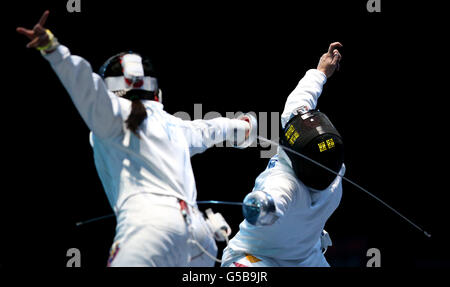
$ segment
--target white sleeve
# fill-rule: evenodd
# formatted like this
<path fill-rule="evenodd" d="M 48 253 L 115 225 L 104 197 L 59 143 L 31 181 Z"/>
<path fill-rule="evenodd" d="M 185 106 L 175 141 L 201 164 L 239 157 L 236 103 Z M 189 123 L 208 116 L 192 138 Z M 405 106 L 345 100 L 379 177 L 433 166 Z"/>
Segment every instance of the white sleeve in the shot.
<path fill-rule="evenodd" d="M 71 55 L 69 49 L 63 45 L 59 45 L 55 51 L 44 56 L 49 62 L 65 88 L 69 94 L 76 108 L 91 131 L 100 138 L 111 137 L 117 135 L 122 131 L 123 121 L 120 115 L 120 111 L 119 100 L 112 92 L 108 91 L 101 77 L 93 72 L 89 63 L 84 59 L 78 56 Z"/>
<path fill-rule="evenodd" d="M 286 124 L 291 118 L 293 116 L 293 112 L 298 108 L 302 106 L 306 106 L 310 109 L 315 109 L 317 104 L 318 98 L 322 92 L 323 86 L 326 82 L 327 78 L 325 74 L 321 72 L 316 69 L 311 69 L 306 72 L 304 77 L 300 80 L 297 86 L 291 93 L 288 97 L 285 106 L 284 110 L 281 116 L 281 121 L 283 129 Z"/>
<path fill-rule="evenodd" d="M 294 181 L 285 176 L 280 175 L 278 176 L 272 176 L 266 179 L 262 185 L 258 187 L 256 185 L 254 190 L 258 189 L 263 191 L 269 194 L 273 199 L 276 209 L 276 215 L 278 218 L 283 216 L 291 205 L 296 199 L 298 187 L 298 184 Z"/>
<path fill-rule="evenodd" d="M 203 152 L 214 145 L 222 142 L 226 140 L 232 141 L 236 135 L 245 135 L 245 131 L 249 128 L 249 124 L 245 121 L 242 120 L 220 117 L 215 119 L 205 120 L 182 121 L 183 128 L 186 139 L 188 143 L 191 156 Z"/>

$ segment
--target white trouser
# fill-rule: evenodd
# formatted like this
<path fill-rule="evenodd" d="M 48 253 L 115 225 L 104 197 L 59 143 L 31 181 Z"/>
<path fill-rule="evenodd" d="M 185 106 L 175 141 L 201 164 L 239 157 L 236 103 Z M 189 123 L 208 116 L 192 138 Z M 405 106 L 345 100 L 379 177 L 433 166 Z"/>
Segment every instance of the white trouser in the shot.
<path fill-rule="evenodd" d="M 114 267 L 119 266 L 152 266 L 156 267 L 181 266 L 203 266 L 207 267 L 214 266 L 214 261 L 205 254 L 194 244 L 188 241 L 192 238 L 199 242 L 212 256 L 217 256 L 217 248 L 213 235 L 207 226 L 202 214 L 198 209 L 189 207 L 189 212 L 192 223 L 190 232 L 186 222 L 181 213 L 179 200 L 173 197 L 144 193 L 128 198 L 117 215 L 116 236 L 112 245 L 108 262 L 108 266 Z"/>

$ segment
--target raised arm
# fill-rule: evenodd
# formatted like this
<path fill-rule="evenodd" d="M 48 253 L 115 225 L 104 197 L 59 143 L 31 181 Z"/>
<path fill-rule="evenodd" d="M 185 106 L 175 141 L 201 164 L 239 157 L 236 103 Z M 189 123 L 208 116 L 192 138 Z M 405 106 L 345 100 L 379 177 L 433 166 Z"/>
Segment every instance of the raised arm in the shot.
<path fill-rule="evenodd" d="M 300 81 L 297 86 L 288 97 L 281 118 L 281 122 L 283 128 L 293 115 L 293 112 L 304 105 L 307 109 L 316 109 L 318 99 L 322 92 L 323 86 L 326 82 L 328 78 L 332 76 L 335 70 L 339 68 L 339 63 L 342 57 L 338 50 L 343 45 L 338 42 L 333 42 L 329 47 L 327 52 L 323 54 L 319 61 L 317 68 L 308 70 L 305 75 Z"/>
<path fill-rule="evenodd" d="M 21 27 L 17 28 L 18 32 L 28 37 L 31 41 L 27 44 L 27 48 L 37 48 L 49 62 L 64 86 L 71 97 L 77 109 L 90 130 L 97 136 L 102 138 L 109 137 L 119 134 L 122 130 L 122 119 L 120 115 L 119 100 L 114 94 L 108 91 L 101 77 L 93 72 L 89 63 L 84 59 L 78 56 L 72 56 L 68 48 L 59 44 L 49 30 L 43 27 L 50 12 L 45 11 L 41 18 L 32 30 L 26 29 Z"/>

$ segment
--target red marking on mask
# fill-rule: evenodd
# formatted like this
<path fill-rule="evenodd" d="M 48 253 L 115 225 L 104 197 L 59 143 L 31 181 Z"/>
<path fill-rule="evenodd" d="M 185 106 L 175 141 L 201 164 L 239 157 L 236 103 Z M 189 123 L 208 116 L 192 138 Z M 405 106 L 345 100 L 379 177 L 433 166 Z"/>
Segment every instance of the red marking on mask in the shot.
<path fill-rule="evenodd" d="M 143 79 L 137 81 L 133 83 L 133 80 L 131 79 L 125 78 L 125 82 L 128 83 L 126 84 L 135 88 L 141 88 L 144 83 Z"/>

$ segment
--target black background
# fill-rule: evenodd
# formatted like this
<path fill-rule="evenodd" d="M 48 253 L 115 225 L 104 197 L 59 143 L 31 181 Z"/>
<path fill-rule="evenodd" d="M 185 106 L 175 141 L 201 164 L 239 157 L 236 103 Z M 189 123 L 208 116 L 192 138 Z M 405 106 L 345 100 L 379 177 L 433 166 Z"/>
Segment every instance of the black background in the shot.
<path fill-rule="evenodd" d="M 81 1 L 81 13 L 67 13 L 65 1 L 16 1 L 5 9 L 10 15 L 6 25 L 3 61 L 7 66 L 3 97 L 4 187 L 2 191 L 2 229 L 0 251 L 0 266 L 66 267 L 66 250 L 73 247 L 80 249 L 83 267 L 101 268 L 105 267 L 114 234 L 115 220 L 110 219 L 76 228 L 76 222 L 112 212 L 96 173 L 88 137 L 89 131 L 48 63 L 34 50 L 25 48 L 28 39 L 14 31 L 17 26 L 32 28 L 46 8 L 51 11 L 46 25 L 71 52 L 88 60 L 95 71 L 110 56 L 126 49 L 137 49 L 152 57 L 160 71 L 160 84 L 164 93 L 164 107 L 169 112 L 186 111 L 193 117 L 194 103 L 201 103 L 203 112 L 216 111 L 225 116 L 226 112 L 281 112 L 286 98 L 307 70 L 316 67 L 319 59 L 332 41 L 343 43 L 341 68 L 325 85 L 318 107 L 329 116 L 344 137 L 346 148 L 346 176 L 375 194 L 433 235 L 429 238 L 361 191 L 345 182 L 342 202 L 325 226 L 334 242 L 326 256 L 332 266 L 364 267 L 367 261 L 366 250 L 372 247 L 380 249 L 383 267 L 449 267 L 446 239 L 448 188 L 446 182 L 448 153 L 445 93 L 440 91 L 444 87 L 448 54 L 444 45 L 443 20 L 437 13 L 441 8 L 431 3 L 400 2 L 396 7 L 382 0 L 382 13 L 368 13 L 365 0 L 340 3 L 329 1 L 311 1 L 307 4 L 285 4 L 277 2 L 243 1 L 174 2 L 156 3 L 152 1 Z M 214 148 L 192 158 L 199 199 L 241 201 L 252 188 L 256 177 L 266 167 L 268 159 L 261 158 L 260 146 L 251 149 Z M 243 217 L 239 207 L 211 206 L 224 215 L 235 233 Z M 219 243 L 220 252 L 226 245 Z"/>

